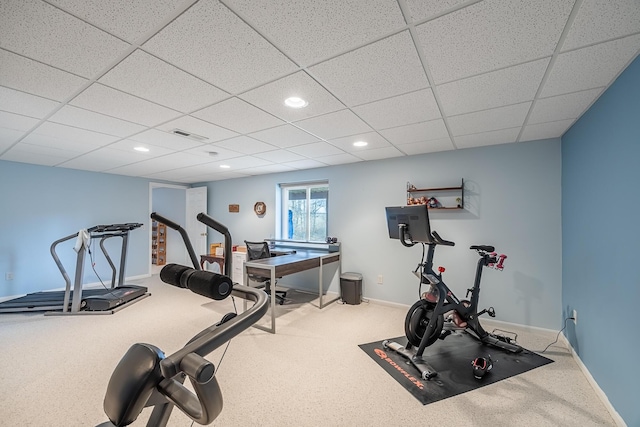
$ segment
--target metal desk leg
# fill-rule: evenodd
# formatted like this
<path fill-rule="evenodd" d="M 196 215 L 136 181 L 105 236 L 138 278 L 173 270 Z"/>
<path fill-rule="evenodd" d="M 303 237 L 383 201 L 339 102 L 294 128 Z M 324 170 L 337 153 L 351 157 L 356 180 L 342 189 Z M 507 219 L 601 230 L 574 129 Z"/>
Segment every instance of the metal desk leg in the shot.
<path fill-rule="evenodd" d="M 340 299 L 340 295 L 332 300 L 329 301 L 325 304 L 323 304 L 323 258 L 320 258 L 319 273 L 319 308 L 321 309 L 326 306 Z M 339 266 L 339 278 L 341 274 L 340 269 L 341 271 L 341 266 Z"/>
<path fill-rule="evenodd" d="M 276 333 L 275 320 L 276 296 L 276 291 L 275 293 L 276 288 L 275 284 L 276 280 L 275 275 L 275 267 L 270 267 L 271 291 L 271 329 L 260 325 L 254 324 L 253 327 L 274 334 Z M 245 282 L 246 284 L 248 279 L 247 277 L 246 268 L 245 270 Z M 246 305 L 246 300 L 244 300 L 244 301 Z"/>

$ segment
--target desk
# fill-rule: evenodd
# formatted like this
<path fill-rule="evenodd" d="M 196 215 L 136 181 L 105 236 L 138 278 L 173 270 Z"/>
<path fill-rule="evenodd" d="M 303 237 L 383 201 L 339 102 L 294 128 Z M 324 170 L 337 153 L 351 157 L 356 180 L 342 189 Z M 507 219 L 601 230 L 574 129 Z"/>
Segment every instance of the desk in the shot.
<path fill-rule="evenodd" d="M 319 268 L 319 308 L 321 309 L 327 305 L 339 299 L 339 296 L 323 305 L 323 266 L 335 262 L 340 262 L 340 252 L 329 252 L 320 250 L 306 249 L 300 249 L 296 248 L 296 253 L 249 261 L 244 262 L 244 274 L 245 284 L 248 284 L 248 274 L 264 277 L 269 277 L 271 281 L 271 329 L 265 328 L 258 325 L 253 326 L 275 334 L 275 309 L 276 305 L 275 288 L 276 278 L 308 270 L 315 268 Z M 338 278 L 341 274 L 341 264 L 339 263 L 338 270 Z"/>
<path fill-rule="evenodd" d="M 213 255 L 201 255 L 200 258 L 200 265 L 202 270 L 205 270 L 204 265 L 205 262 L 214 263 L 218 264 L 220 269 L 220 274 L 224 274 L 224 257 L 220 257 Z"/>

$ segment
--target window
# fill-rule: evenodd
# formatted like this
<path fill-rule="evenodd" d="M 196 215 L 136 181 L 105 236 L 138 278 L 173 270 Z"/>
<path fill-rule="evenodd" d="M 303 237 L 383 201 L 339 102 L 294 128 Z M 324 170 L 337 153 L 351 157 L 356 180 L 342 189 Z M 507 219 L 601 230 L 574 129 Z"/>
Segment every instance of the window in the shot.
<path fill-rule="evenodd" d="M 281 196 L 280 222 L 281 220 L 281 239 L 298 241 L 315 242 L 325 242 L 328 234 L 328 205 L 329 187 L 328 182 L 320 182 L 297 184 L 280 184 Z"/>

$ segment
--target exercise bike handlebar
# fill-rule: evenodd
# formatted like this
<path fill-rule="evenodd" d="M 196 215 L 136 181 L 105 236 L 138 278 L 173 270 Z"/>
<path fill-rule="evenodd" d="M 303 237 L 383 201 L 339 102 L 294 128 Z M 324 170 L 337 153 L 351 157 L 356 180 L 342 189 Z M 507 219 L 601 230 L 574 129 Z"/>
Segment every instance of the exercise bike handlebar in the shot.
<path fill-rule="evenodd" d="M 224 235 L 225 240 L 224 249 L 224 270 L 225 274 L 230 274 L 232 267 L 232 239 L 228 228 L 221 223 L 204 213 L 199 213 L 196 218 L 202 223 Z"/>
<path fill-rule="evenodd" d="M 196 255 L 191 244 L 187 244 L 189 240 L 188 236 L 184 228 L 172 221 L 154 212 L 150 215 L 151 219 L 152 219 L 165 225 L 179 232 L 185 243 L 186 248 L 188 252 L 193 265 L 195 269 L 199 270 L 200 266 Z"/>
<path fill-rule="evenodd" d="M 413 247 L 416 243 L 411 239 L 411 235 L 407 231 L 407 224 L 400 223 L 398 226 L 399 230 L 399 235 L 401 244 L 407 247 Z M 435 231 L 431 231 L 431 241 L 426 243 L 430 245 L 434 245 L 436 244 L 448 246 L 455 246 L 455 242 L 445 240 L 441 238 L 439 234 Z"/>

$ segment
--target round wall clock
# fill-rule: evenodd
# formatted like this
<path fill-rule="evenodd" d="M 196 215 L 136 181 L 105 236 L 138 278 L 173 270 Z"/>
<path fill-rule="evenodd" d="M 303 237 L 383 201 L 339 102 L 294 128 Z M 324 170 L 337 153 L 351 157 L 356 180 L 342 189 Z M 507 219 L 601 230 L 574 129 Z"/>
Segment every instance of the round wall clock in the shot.
<path fill-rule="evenodd" d="M 264 202 L 257 202 L 254 206 L 254 210 L 257 215 L 264 215 L 266 212 L 266 206 Z"/>

